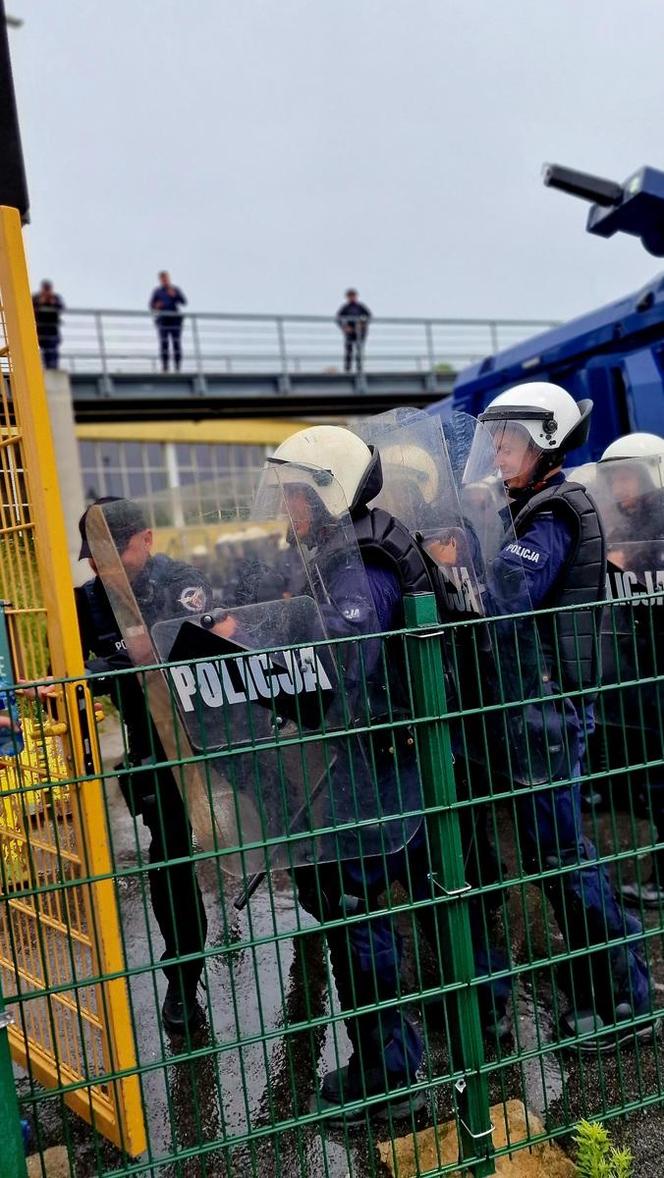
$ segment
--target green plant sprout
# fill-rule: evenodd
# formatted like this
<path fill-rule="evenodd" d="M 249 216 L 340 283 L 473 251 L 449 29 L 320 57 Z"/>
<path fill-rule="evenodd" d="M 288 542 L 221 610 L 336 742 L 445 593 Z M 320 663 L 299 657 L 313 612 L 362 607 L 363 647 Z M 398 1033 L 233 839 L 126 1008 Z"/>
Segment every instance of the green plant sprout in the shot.
<path fill-rule="evenodd" d="M 577 1126 L 577 1133 L 573 1139 L 577 1149 L 577 1172 L 580 1178 L 633 1178 L 633 1156 L 629 1149 L 616 1149 L 611 1143 L 607 1129 L 600 1123 L 591 1123 L 582 1119 Z"/>

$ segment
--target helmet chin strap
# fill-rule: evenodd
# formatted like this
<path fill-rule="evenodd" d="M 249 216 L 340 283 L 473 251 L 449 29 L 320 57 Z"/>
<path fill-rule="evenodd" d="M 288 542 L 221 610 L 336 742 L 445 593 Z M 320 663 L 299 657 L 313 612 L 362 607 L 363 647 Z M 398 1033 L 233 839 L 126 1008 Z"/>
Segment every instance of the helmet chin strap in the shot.
<path fill-rule="evenodd" d="M 563 456 L 559 450 L 543 453 L 533 473 L 533 479 L 531 485 L 536 486 L 544 484 L 548 475 L 554 470 L 562 465 Z"/>
<path fill-rule="evenodd" d="M 507 486 L 508 495 L 512 498 L 525 494 L 539 491 L 545 485 L 548 474 L 562 464 L 563 455 L 557 450 L 552 452 L 543 452 L 534 467 L 529 481 L 525 486 L 513 489 Z"/>

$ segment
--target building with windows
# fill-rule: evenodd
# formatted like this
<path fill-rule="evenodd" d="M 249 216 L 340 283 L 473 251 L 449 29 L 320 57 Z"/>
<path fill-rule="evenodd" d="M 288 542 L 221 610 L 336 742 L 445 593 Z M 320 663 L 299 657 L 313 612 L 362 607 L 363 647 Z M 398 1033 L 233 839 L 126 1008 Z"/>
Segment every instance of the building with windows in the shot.
<path fill-rule="evenodd" d="M 192 514 L 205 514 L 210 487 L 224 500 L 219 505 L 229 517 L 239 516 L 247 506 L 265 460 L 284 439 L 307 423 L 302 420 L 253 420 L 185 422 L 180 421 L 80 424 L 75 427 L 81 471 L 83 497 L 86 502 L 108 495 L 124 496 L 148 503 L 153 527 L 182 526 L 181 504 L 186 501 Z"/>

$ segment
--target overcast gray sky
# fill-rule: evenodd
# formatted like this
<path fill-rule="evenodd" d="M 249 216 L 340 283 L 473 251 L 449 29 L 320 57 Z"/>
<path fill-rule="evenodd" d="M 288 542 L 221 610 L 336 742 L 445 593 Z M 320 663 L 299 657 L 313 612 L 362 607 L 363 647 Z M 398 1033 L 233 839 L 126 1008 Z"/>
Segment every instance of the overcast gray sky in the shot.
<path fill-rule="evenodd" d="M 664 4 L 657 0 L 275 0 L 7 0 L 9 11 L 26 22 L 10 34 L 32 209 L 27 238 L 33 281 L 50 276 L 70 306 L 144 307 L 157 270 L 166 266 L 188 295 L 193 310 L 325 312 L 335 309 L 346 286 L 355 283 L 375 314 L 567 317 L 637 288 L 664 267 L 631 238 L 597 239 L 584 233 L 586 206 L 541 186 L 541 162 L 555 160 L 622 180 L 643 162 L 664 165 Z"/>

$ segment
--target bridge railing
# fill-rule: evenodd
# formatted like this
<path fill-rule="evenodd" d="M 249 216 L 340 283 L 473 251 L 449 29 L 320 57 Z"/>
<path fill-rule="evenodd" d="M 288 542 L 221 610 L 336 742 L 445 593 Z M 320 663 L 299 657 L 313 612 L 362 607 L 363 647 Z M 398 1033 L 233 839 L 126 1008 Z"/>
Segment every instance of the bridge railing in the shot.
<path fill-rule="evenodd" d="M 200 375 L 224 373 L 233 374 L 278 373 L 287 378 L 299 374 L 334 374 L 344 371 L 343 336 L 333 317 L 306 315 L 230 314 L 201 312 L 185 314 L 182 327 L 182 372 Z M 555 324 L 547 320 L 372 318 L 364 350 L 364 370 L 368 372 L 399 372 L 442 373 L 454 371 Z M 72 309 L 63 313 L 61 366 L 73 373 L 99 373 L 106 375 L 157 373 L 161 370 L 158 330 L 151 312 L 90 309 Z"/>

